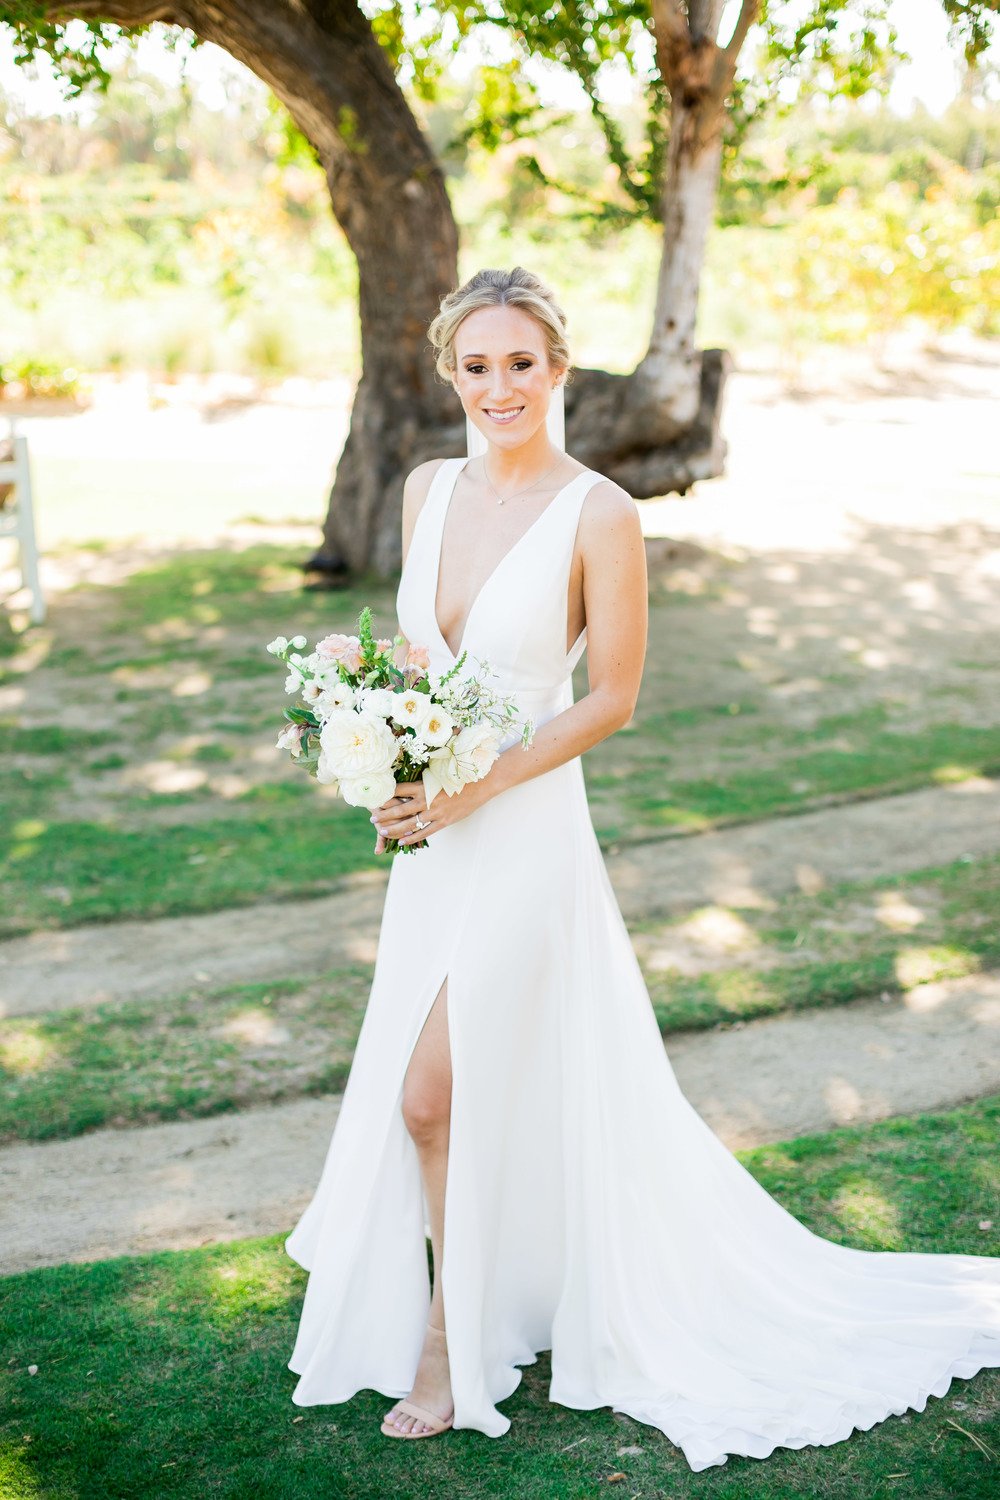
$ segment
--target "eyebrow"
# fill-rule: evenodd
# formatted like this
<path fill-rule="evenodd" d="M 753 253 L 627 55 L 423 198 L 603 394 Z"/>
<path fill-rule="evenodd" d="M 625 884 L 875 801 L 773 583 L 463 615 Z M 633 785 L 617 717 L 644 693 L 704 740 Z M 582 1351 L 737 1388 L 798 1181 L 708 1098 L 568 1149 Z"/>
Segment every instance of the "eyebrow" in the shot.
<path fill-rule="evenodd" d="M 510 352 L 506 357 L 511 358 L 520 355 L 527 355 L 531 357 L 537 357 L 535 351 L 523 350 L 519 350 Z M 489 356 L 482 354 L 472 354 L 470 353 L 460 357 L 464 359 L 474 358 L 479 359 L 484 359 Z"/>

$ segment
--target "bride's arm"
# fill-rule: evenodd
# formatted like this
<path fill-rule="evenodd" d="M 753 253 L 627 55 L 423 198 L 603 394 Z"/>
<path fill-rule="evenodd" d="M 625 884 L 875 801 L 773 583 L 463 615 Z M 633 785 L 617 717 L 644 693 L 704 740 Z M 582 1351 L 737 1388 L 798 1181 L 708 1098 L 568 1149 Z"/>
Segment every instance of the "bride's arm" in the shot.
<path fill-rule="evenodd" d="M 586 621 L 589 692 L 536 729 L 531 745 L 527 749 L 516 743 L 501 754 L 485 778 L 462 791 L 481 790 L 485 799 L 567 762 L 603 740 L 631 720 L 638 697 L 646 650 L 648 623 L 648 589 L 645 549 L 639 514 L 635 501 L 618 485 L 606 480 L 592 488 L 583 504 L 578 535 L 583 567 L 583 591 Z"/>

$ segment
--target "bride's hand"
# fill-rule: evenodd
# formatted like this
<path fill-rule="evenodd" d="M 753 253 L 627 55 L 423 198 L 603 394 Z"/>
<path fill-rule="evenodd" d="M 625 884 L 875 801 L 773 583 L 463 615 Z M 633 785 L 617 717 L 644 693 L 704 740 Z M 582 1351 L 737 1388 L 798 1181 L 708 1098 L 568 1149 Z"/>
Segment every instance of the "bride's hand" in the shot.
<path fill-rule="evenodd" d="M 428 811 L 423 781 L 395 783 L 395 795 L 371 813 L 371 820 L 378 834 L 375 850 L 376 854 L 383 852 L 389 839 L 396 839 L 401 846 L 418 843 L 444 827 L 461 820 L 488 800 L 484 789 L 484 779 L 467 785 L 450 797 L 440 790 L 434 798 L 432 808 Z M 417 829 L 415 818 L 420 819 L 424 826 Z"/>

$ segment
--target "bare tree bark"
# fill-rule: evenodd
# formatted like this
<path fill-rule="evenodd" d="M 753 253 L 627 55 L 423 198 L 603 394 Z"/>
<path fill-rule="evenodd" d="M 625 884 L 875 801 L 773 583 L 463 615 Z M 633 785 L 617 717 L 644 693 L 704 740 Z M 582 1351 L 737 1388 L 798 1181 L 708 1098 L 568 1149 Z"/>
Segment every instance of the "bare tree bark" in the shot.
<path fill-rule="evenodd" d="M 652 0 L 657 61 L 671 98 L 668 166 L 663 189 L 664 235 L 652 331 L 647 352 L 637 368 L 630 406 L 633 420 L 656 441 L 668 444 L 688 429 L 698 413 L 703 391 L 702 357 L 695 347 L 695 322 L 707 237 L 714 215 L 721 161 L 723 123 L 739 53 L 759 9 L 759 0 L 744 0 L 730 42 L 723 48 L 716 39 L 725 0 L 688 0 L 686 16 L 680 0 Z"/>

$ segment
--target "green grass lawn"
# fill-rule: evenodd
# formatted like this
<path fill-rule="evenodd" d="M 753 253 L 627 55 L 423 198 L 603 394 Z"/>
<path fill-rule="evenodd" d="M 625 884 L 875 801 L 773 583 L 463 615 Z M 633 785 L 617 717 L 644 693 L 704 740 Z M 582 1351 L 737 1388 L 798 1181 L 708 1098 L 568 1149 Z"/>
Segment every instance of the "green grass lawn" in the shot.
<path fill-rule="evenodd" d="M 119 1001 L 0 1021 L 0 1142 L 68 1137 L 102 1126 L 125 1126 L 208 1114 L 344 1088 L 370 987 L 372 966 L 361 963 L 319 974 L 211 989 L 196 984 L 174 996 Z M 772 909 L 706 908 L 665 922 L 635 922 L 631 930 L 663 1035 L 884 994 L 898 996 L 920 983 L 966 975 L 1000 965 L 996 912 L 1000 906 L 1000 855 L 863 882 L 846 882 L 812 895 L 791 892 Z M 667 962 L 684 938 L 722 920 L 741 942 L 728 961 L 704 958 L 704 972 L 684 974 Z"/>
<path fill-rule="evenodd" d="M 586 1500 L 608 1492 L 644 1500 L 709 1496 L 738 1500 L 852 1500 L 898 1496 L 902 1500 L 985 1500 L 994 1494 L 1000 1460 L 1000 1370 L 953 1382 L 948 1394 L 829 1448 L 778 1449 L 765 1461 L 732 1457 L 726 1465 L 695 1474 L 662 1433 L 609 1411 L 577 1412 L 548 1402 L 549 1354 L 525 1370 L 521 1387 L 503 1404 L 513 1428 L 499 1441 L 463 1429 L 411 1448 L 387 1441 L 377 1429 L 388 1398 L 366 1390 L 344 1405 L 298 1409 L 289 1399 L 296 1379 L 287 1369 L 306 1277 L 284 1254 L 280 1237 L 201 1249 L 36 1271 L 0 1281 L 0 1335 L 5 1356 L 0 1376 L 0 1492 L 6 1500 L 144 1500 L 216 1496 L 223 1500 L 369 1500 L 515 1496 L 520 1500 Z M 816 1232 L 858 1248 L 996 1254 L 1000 1252 L 998 1135 L 1000 1096 L 957 1109 L 831 1132 L 737 1154 L 770 1193 Z"/>
<path fill-rule="evenodd" d="M 282 896 L 304 896 L 332 890 L 344 876 L 376 864 L 368 820 L 302 776 L 273 746 L 285 701 L 282 672 L 263 647 L 274 635 L 351 629 L 364 602 L 372 603 L 378 633 L 394 631 L 394 586 L 367 578 L 341 594 L 304 593 L 297 564 L 307 550 L 261 544 L 243 547 L 183 550 L 127 571 L 116 584 L 85 583 L 54 598 L 48 623 L 16 637 L 0 617 L 0 822 L 1 936 L 79 922 L 207 910 Z M 703 585 L 692 597 L 669 589 L 654 569 L 646 672 L 634 722 L 587 753 L 583 762 L 595 826 L 606 849 L 631 839 L 666 837 L 1000 770 L 1000 662 L 985 614 L 971 646 L 967 626 L 943 613 L 929 655 L 927 620 L 901 596 L 890 601 L 895 632 L 915 664 L 871 671 L 838 617 L 817 623 L 813 607 L 767 581 L 774 610 L 796 637 L 794 647 L 753 636 L 746 601 L 755 564 L 708 556 L 702 563 Z M 577 697 L 587 690 L 585 661 L 575 677 Z"/>

